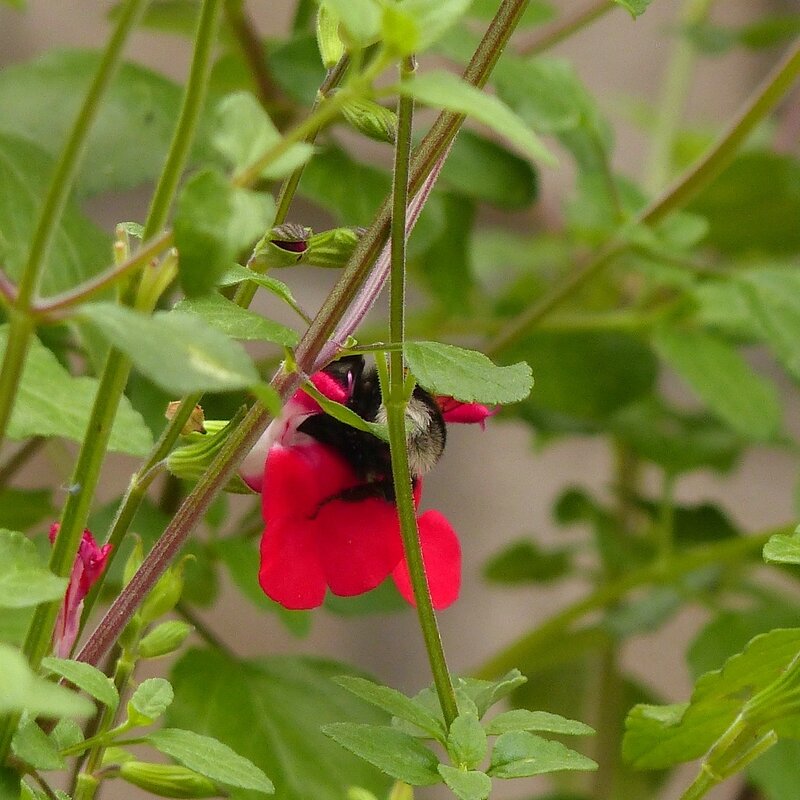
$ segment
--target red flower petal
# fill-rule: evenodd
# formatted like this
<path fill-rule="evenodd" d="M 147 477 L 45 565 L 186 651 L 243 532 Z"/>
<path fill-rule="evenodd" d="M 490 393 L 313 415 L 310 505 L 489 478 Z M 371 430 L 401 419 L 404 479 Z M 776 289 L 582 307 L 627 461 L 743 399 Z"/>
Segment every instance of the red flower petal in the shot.
<path fill-rule="evenodd" d="M 342 596 L 357 595 L 373 589 L 385 579 L 402 559 L 403 551 L 395 505 L 381 498 L 367 498 L 358 501 L 332 500 L 322 506 L 316 519 L 319 553 L 327 581 L 333 593 Z"/>
<path fill-rule="evenodd" d="M 322 605 L 326 590 L 326 581 L 319 559 L 314 526 L 304 520 L 272 520 L 267 526 L 261 540 L 261 564 L 259 572 L 259 584 L 267 596 L 289 609 L 308 609 Z"/>
<path fill-rule="evenodd" d="M 476 403 L 470 403 L 459 401 L 451 397 L 437 396 L 436 399 L 446 423 L 461 423 L 466 424 L 479 423 L 482 429 L 485 427 L 485 420 L 496 413 L 498 409 L 490 410 L 487 406 Z"/>
<path fill-rule="evenodd" d="M 419 516 L 418 523 L 424 565 L 434 608 L 443 609 L 449 606 L 458 598 L 461 578 L 461 550 L 459 541 L 455 532 L 446 518 L 437 510 L 430 510 Z M 415 605 L 409 572 L 404 558 L 394 570 L 392 575 L 399 591 L 408 602 Z"/>

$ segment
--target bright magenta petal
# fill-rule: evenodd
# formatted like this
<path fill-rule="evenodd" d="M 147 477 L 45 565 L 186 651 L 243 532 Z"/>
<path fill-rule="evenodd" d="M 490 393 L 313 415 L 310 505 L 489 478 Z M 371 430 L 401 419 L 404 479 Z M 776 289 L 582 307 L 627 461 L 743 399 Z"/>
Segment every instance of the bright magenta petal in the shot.
<path fill-rule="evenodd" d="M 425 569 L 434 609 L 443 609 L 449 606 L 458 598 L 461 578 L 461 550 L 459 541 L 455 532 L 446 518 L 437 510 L 430 510 L 418 517 L 418 525 Z M 393 571 L 393 578 L 399 591 L 410 604 L 415 605 L 408 567 L 404 558 Z"/>
<path fill-rule="evenodd" d="M 373 497 L 356 501 L 332 500 L 322 506 L 317 517 L 317 539 L 321 560 L 328 584 L 335 595 L 346 596 L 357 595 L 373 589 L 385 579 L 402 559 L 403 552 L 396 509 L 393 504 L 380 498 Z"/>

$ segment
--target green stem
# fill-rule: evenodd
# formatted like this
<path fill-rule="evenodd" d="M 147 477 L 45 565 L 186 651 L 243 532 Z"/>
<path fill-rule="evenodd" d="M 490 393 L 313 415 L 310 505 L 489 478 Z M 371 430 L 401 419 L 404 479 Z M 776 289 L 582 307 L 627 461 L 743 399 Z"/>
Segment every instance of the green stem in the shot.
<path fill-rule="evenodd" d="M 118 709 L 113 709 L 105 705 L 100 716 L 96 734 L 93 738 L 97 740 L 89 750 L 85 767 L 77 777 L 73 794 L 74 800 L 93 800 L 100 782 L 95 774 L 101 765 L 104 752 L 106 748 L 105 740 L 114 722 Z M 135 656 L 141 633 L 140 625 L 136 631 L 132 631 L 131 640 L 128 646 L 122 652 L 116 664 L 113 678 L 113 682 L 119 696 L 123 696 L 133 675 L 136 661 Z M 90 779 L 82 779 L 81 775 L 87 775 Z"/>
<path fill-rule="evenodd" d="M 109 355 L 99 385 L 88 429 L 89 433 L 83 443 L 73 473 L 71 483 L 77 489 L 68 495 L 61 518 L 61 528 L 54 544 L 50 560 L 50 570 L 60 577 L 67 577 L 70 573 L 81 539 L 102 467 L 107 445 L 120 397 L 127 381 L 130 363 L 126 357 L 116 357 L 113 350 Z M 61 600 L 37 606 L 28 632 L 23 650 L 34 669 L 38 669 L 41 660 L 49 650 L 52 633 Z"/>
<path fill-rule="evenodd" d="M 513 320 L 494 338 L 485 351 L 489 355 L 496 354 L 520 340 L 556 307 L 575 294 L 583 285 L 611 263 L 613 259 L 627 248 L 626 234 L 628 229 L 642 224 L 651 225 L 656 224 L 670 213 L 683 207 L 713 180 L 730 162 L 747 136 L 788 90 L 800 72 L 800 40 L 794 45 L 751 97 L 723 134 L 698 162 L 689 169 L 673 184 L 609 240 L 594 257 L 585 262 L 548 291 L 544 296 Z"/>
<path fill-rule="evenodd" d="M 114 559 L 119 552 L 119 546 L 130 527 L 147 490 L 158 473 L 156 467 L 168 454 L 177 440 L 201 395 L 197 394 L 185 398 L 168 423 L 145 462 L 132 477 L 127 490 L 118 508 L 106 540 L 113 546 L 108 558 L 106 568 L 85 598 L 81 629 L 89 617 L 101 591 Z"/>
<path fill-rule="evenodd" d="M 277 207 L 274 226 L 281 225 L 286 219 L 304 170 L 305 165 L 300 165 L 284 180 L 280 188 L 276 203 Z M 346 54 L 327 74 L 317 93 L 317 97 L 311 110 L 312 118 L 316 113 L 320 104 L 341 81 L 346 71 L 349 62 L 349 58 Z M 249 307 L 257 290 L 257 284 L 248 281 L 243 283 L 238 287 L 233 300 L 243 308 Z M 313 144 L 320 127 L 315 127 L 306 136 L 304 142 Z"/>
<path fill-rule="evenodd" d="M 657 558 L 663 563 L 668 562 L 673 553 L 674 545 L 674 495 L 676 476 L 668 471 L 664 471 L 662 487 L 662 494 L 656 532 Z"/>
<path fill-rule="evenodd" d="M 406 561 L 409 570 L 418 617 L 443 717 L 448 728 L 459 713 L 433 607 L 422 555 L 407 450 L 405 373 L 402 350 L 392 350 L 389 357 L 390 367 L 388 393 L 385 403 L 390 440 L 391 460 L 397 508 Z M 398 125 L 393 176 L 391 232 L 390 315 L 390 337 L 393 342 L 403 344 L 405 321 L 406 245 L 406 211 L 408 203 L 408 185 L 413 114 L 413 99 L 401 97 L 398 104 Z M 414 59 L 408 59 L 401 65 L 401 80 L 412 76 L 415 70 Z"/>
<path fill-rule="evenodd" d="M 25 318 L 33 300 L 76 175 L 85 149 L 88 133 L 100 107 L 102 98 L 115 75 L 121 61 L 123 47 L 131 31 L 135 26 L 146 4 L 146 0 L 129 0 L 125 5 L 58 160 L 38 217 L 29 252 L 16 292 L 15 305 L 19 313 L 11 313 L 9 340 L 0 370 L 0 445 L 4 439 L 34 327 L 31 321 Z M 3 738 L 0 734 L 0 756 L 6 752 Z"/>
<path fill-rule="evenodd" d="M 173 244 L 173 235 L 171 231 L 166 231 L 144 243 L 135 253 L 121 263 L 113 265 L 103 272 L 74 288 L 55 296 L 37 301 L 31 309 L 34 316 L 49 318 L 57 314 L 68 310 L 132 275 L 150 262 Z"/>
<path fill-rule="evenodd" d="M 101 105 L 101 100 L 114 77 L 120 64 L 124 45 L 130 33 L 136 25 L 146 5 L 145 0 L 129 0 L 124 5 L 115 29 L 105 50 L 101 61 L 56 165 L 48 191 L 41 209 L 25 267 L 19 282 L 17 304 L 20 309 L 28 309 L 37 290 L 40 277 L 75 179 L 87 141 L 88 133 Z"/>
<path fill-rule="evenodd" d="M 243 57 L 249 68 L 261 103 L 267 110 L 271 110 L 274 116 L 276 109 L 283 117 L 290 110 L 291 105 L 273 79 L 266 61 L 263 45 L 245 9 L 243 0 L 226 0 L 224 7 L 226 21 L 238 44 Z"/>
<path fill-rule="evenodd" d="M 166 162 L 153 195 L 142 237 L 143 241 L 147 241 L 157 234 L 166 224 L 171 206 L 187 161 L 207 93 L 209 79 L 213 63 L 212 56 L 217 37 L 222 12 L 223 0 L 205 0 L 202 5 L 195 40 L 194 52 L 180 114 Z"/>
<path fill-rule="evenodd" d="M 598 800 L 606 800 L 613 797 L 620 755 L 621 731 L 619 721 L 624 701 L 622 680 L 618 672 L 616 647 L 614 643 L 609 643 L 603 649 L 599 656 L 600 663 L 596 678 L 596 690 L 594 694 L 596 701 L 596 725 L 597 735 L 593 742 L 593 758 L 598 764 L 598 770 L 594 773 L 592 783 L 592 797 Z"/>
<path fill-rule="evenodd" d="M 13 308 L 8 311 L 9 319 L 9 325 L 5 351 L 0 372 L 0 445 L 2 445 L 11 415 L 24 368 L 26 357 L 35 328 L 35 323 L 28 313 Z"/>
<path fill-rule="evenodd" d="M 572 624 L 590 612 L 605 608 L 621 599 L 634 589 L 651 584 L 660 585 L 672 583 L 688 572 L 711 566 L 722 566 L 735 565 L 760 551 L 771 536 L 777 533 L 790 533 L 795 526 L 789 525 L 759 535 L 695 548 L 676 554 L 665 563 L 654 563 L 632 571 L 597 589 L 589 595 L 563 610 L 537 628 L 521 637 L 474 671 L 476 677 L 489 679 L 523 663 L 530 662 L 531 655 L 541 650 L 554 640 L 565 635 Z"/>
<path fill-rule="evenodd" d="M 685 0 L 681 13 L 680 27 L 668 65 L 651 145 L 649 166 L 646 172 L 645 187 L 650 194 L 659 191 L 671 177 L 673 161 L 673 150 L 691 80 L 696 54 L 696 49 L 690 38 L 683 29 L 701 22 L 706 18 L 713 0 Z"/>

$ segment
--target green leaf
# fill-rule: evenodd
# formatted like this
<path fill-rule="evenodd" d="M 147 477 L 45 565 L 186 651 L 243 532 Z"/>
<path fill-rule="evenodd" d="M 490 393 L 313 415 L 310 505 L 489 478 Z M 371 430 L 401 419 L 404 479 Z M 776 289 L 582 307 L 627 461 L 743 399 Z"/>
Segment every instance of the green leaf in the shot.
<path fill-rule="evenodd" d="M 345 676 L 334 678 L 335 682 L 350 692 L 394 716 L 407 721 L 439 740 L 443 741 L 445 737 L 445 731 L 439 718 L 430 713 L 425 707 L 396 690 L 364 679 L 357 676 Z"/>
<path fill-rule="evenodd" d="M 800 249 L 800 233 L 796 221 L 800 215 L 800 162 L 794 157 L 767 151 L 749 151 L 739 156 L 690 206 L 690 210 L 700 214 L 708 220 L 709 226 L 706 243 L 729 255 L 758 253 L 777 255 L 796 254 Z"/>
<path fill-rule="evenodd" d="M 0 529 L 0 564 L 2 568 L 0 575 L 0 607 L 11 608 L 21 608 L 35 606 L 43 602 L 49 602 L 61 599 L 66 591 L 68 581 L 53 574 L 44 564 L 32 542 L 19 532 Z"/>
<path fill-rule="evenodd" d="M 537 196 L 537 180 L 536 173 L 527 161 L 520 158 L 495 142 L 470 130 L 462 130 L 456 139 L 440 174 L 440 181 L 457 193 L 475 200 L 489 203 L 503 209 L 516 210 L 528 207 Z"/>
<path fill-rule="evenodd" d="M 523 153 L 533 159 L 555 167 L 556 161 L 536 136 L 512 110 L 495 96 L 486 93 L 467 83 L 453 73 L 437 71 L 418 74 L 412 81 L 401 84 L 400 93 L 414 98 L 421 103 L 468 115 L 504 136 Z"/>
<path fill-rule="evenodd" d="M 559 715 L 543 711 L 532 711 L 525 709 L 515 709 L 502 713 L 493 718 L 486 726 L 486 732 L 490 735 L 497 735 L 513 731 L 540 731 L 565 735 L 590 735 L 595 733 L 594 729 L 584 723 L 566 718 Z"/>
<path fill-rule="evenodd" d="M 754 638 L 743 651 L 727 660 L 722 669 L 704 674 L 696 683 L 690 703 L 668 706 L 636 705 L 628 715 L 623 743 L 623 756 L 634 768 L 645 769 L 665 767 L 700 757 L 732 723 L 746 702 L 777 679 L 800 650 L 800 629 L 778 629 Z M 780 736 L 780 722 L 776 729 Z"/>
<path fill-rule="evenodd" d="M 212 139 L 214 146 L 233 166 L 237 174 L 242 172 L 280 142 L 281 134 L 254 96 L 247 92 L 239 92 L 226 96 L 216 108 L 217 122 Z M 313 149 L 308 143 L 293 144 L 282 156 L 268 165 L 261 173 L 261 177 L 272 179 L 282 178 L 304 164 L 311 156 Z"/>
<path fill-rule="evenodd" d="M 350 35 L 356 44 L 362 46 L 370 43 L 376 39 L 380 31 L 381 15 L 381 6 L 374 0 L 324 0 L 326 5 L 334 11 L 339 18 L 342 25 Z"/>
<path fill-rule="evenodd" d="M 484 566 L 483 573 L 488 580 L 506 584 L 515 584 L 549 582 L 563 576 L 569 572 L 571 565 L 571 552 L 567 549 L 547 551 L 541 549 L 535 541 L 527 539 L 512 543 L 488 560 Z"/>
<path fill-rule="evenodd" d="M 493 80 L 499 96 L 529 125 L 538 132 L 554 134 L 573 156 L 580 169 L 580 177 L 594 176 L 600 178 L 600 185 L 607 187 L 607 177 L 603 179 L 610 156 L 612 137 L 610 129 L 598 111 L 594 98 L 578 77 L 573 64 L 562 59 L 540 57 L 530 58 L 513 57 L 506 54 L 497 67 Z"/>
<path fill-rule="evenodd" d="M 800 530 L 796 530 L 793 534 L 776 534 L 770 537 L 763 549 L 763 557 L 765 561 L 773 563 L 800 564 Z"/>
<path fill-rule="evenodd" d="M 44 520 L 55 518 L 56 512 L 52 504 L 52 492 L 48 489 L 27 490 L 23 489 L 8 488 L 0 490 L 0 528 L 25 531 Z"/>
<path fill-rule="evenodd" d="M 525 398 L 529 393 L 533 384 L 531 370 L 528 364 L 521 362 L 508 366 L 496 366 L 482 353 L 436 342 L 407 342 L 403 348 L 410 370 L 421 386 L 438 394 L 450 396 L 462 401 L 491 404 L 516 402 Z"/>
<path fill-rule="evenodd" d="M 418 52 L 426 50 L 444 34 L 459 18 L 463 16 L 473 0 L 402 0 L 398 5 L 398 10 L 409 17 L 413 22 L 417 32 L 417 40 L 407 52 Z"/>
<path fill-rule="evenodd" d="M 450 726 L 447 741 L 447 749 L 452 761 L 460 767 L 470 769 L 477 767 L 487 754 L 487 741 L 486 734 L 476 714 L 468 712 L 459 714 Z"/>
<path fill-rule="evenodd" d="M 27 764 L 39 770 L 55 770 L 64 768 L 64 761 L 53 742 L 37 723 L 32 718 L 25 718 L 14 735 L 12 742 L 12 749 L 15 756 Z"/>
<path fill-rule="evenodd" d="M 497 680 L 493 681 L 487 681 L 471 678 L 459 678 L 456 688 L 467 696 L 474 704 L 479 718 L 483 717 L 489 708 L 527 682 L 527 678 L 517 669 L 513 669 Z"/>
<path fill-rule="evenodd" d="M 31 670 L 21 652 L 14 648 L 0 644 L 0 673 L 3 683 L 3 690 L 0 694 L 0 715 L 27 711 L 33 717 L 40 716 L 56 718 L 63 716 L 72 716 L 85 717 L 94 713 L 95 707 L 92 702 L 63 687 L 54 684 L 41 678 Z"/>
<path fill-rule="evenodd" d="M 297 344 L 299 337 L 295 331 L 287 327 L 246 309 L 218 294 L 213 293 L 207 295 L 183 300 L 175 305 L 174 310 L 199 316 L 211 327 L 235 339 L 269 341 L 289 348 Z"/>
<path fill-rule="evenodd" d="M 632 17 L 635 18 L 644 13 L 652 1 L 653 0 L 613 0 L 619 5 L 628 10 Z"/>
<path fill-rule="evenodd" d="M 150 678 L 145 680 L 138 686 L 128 702 L 127 709 L 130 721 L 137 726 L 146 726 L 151 724 L 157 719 L 162 716 L 173 701 L 174 695 L 170 682 L 162 678 Z"/>
<path fill-rule="evenodd" d="M 109 303 L 97 303 L 80 307 L 79 313 L 81 318 L 95 326 L 110 343 L 127 354 L 139 370 L 157 385 L 177 397 L 199 391 L 223 391 L 245 388 L 258 382 L 258 375 L 249 357 L 240 345 L 212 328 L 196 316 L 178 312 L 156 312 L 152 317 Z"/>
<path fill-rule="evenodd" d="M 709 467 L 721 471 L 727 471 L 734 465 L 743 447 L 743 441 L 720 421 L 706 413 L 685 413 L 669 407 L 658 397 L 647 397 L 622 409 L 611 418 L 610 425 L 615 434 L 639 455 L 658 464 L 673 475 L 688 472 L 702 467 Z"/>
<path fill-rule="evenodd" d="M 491 759 L 491 765 L 488 771 L 491 776 L 505 779 L 524 777 L 558 771 L 587 771 L 596 770 L 598 765 L 592 760 L 568 748 L 559 742 L 544 739 L 528 731 L 512 731 L 499 736 L 495 743 Z"/>
<path fill-rule="evenodd" d="M 342 722 L 323 726 L 321 731 L 343 747 L 381 770 L 393 778 L 415 786 L 424 786 L 439 783 L 441 779 L 437 770 L 438 760 L 432 751 L 416 738 L 396 729 L 376 725 Z"/>
<path fill-rule="evenodd" d="M 223 286 L 235 285 L 246 280 L 254 282 L 265 288 L 292 308 L 297 309 L 298 305 L 289 287 L 281 281 L 268 275 L 255 272 L 240 265 L 235 264 L 220 277 L 218 285 Z"/>
<path fill-rule="evenodd" d="M 743 272 L 737 283 L 743 290 L 761 338 L 766 342 L 788 372 L 796 379 L 800 379 L 800 344 L 797 339 L 800 334 L 800 300 L 797 293 L 800 292 L 800 280 L 795 269 L 764 269 Z"/>
<path fill-rule="evenodd" d="M 71 376 L 48 349 L 37 339 L 33 339 L 27 357 L 9 427 L 9 437 L 22 440 L 31 436 L 58 436 L 81 442 L 84 438 L 99 382 L 92 378 Z M 109 443 L 109 450 L 144 456 L 152 446 L 152 436 L 138 413 L 133 410 L 127 399 L 123 397 L 118 408 Z M 5 351 L 9 326 L 0 326 L 0 358 Z"/>
<path fill-rule="evenodd" d="M 81 727 L 75 720 L 64 718 L 58 722 L 49 735 L 54 744 L 58 750 L 62 750 L 68 747 L 71 747 L 84 741 L 83 731 Z"/>
<path fill-rule="evenodd" d="M 528 400 L 514 411 L 539 426 L 558 430 L 603 422 L 616 411 L 650 392 L 657 377 L 657 360 L 651 350 L 636 338 L 619 333 L 585 332 L 565 333 L 540 331 L 526 339 L 506 355 L 510 358 L 524 358 L 531 366 L 536 376 L 536 389 Z"/>
<path fill-rule="evenodd" d="M 119 701 L 119 696 L 112 680 L 99 670 L 89 664 L 67 659 L 49 657 L 42 660 L 42 666 L 51 672 L 67 680 L 113 710 L 117 708 Z"/>
<path fill-rule="evenodd" d="M 271 196 L 232 186 L 222 175 L 212 170 L 204 170 L 191 178 L 182 188 L 177 204 L 174 225 L 175 242 L 179 252 L 179 274 L 182 286 L 188 295 L 202 295 L 215 286 L 220 275 L 229 268 L 243 249 L 251 247 L 272 224 L 275 212 L 274 202 Z"/>
<path fill-rule="evenodd" d="M 421 256 L 411 261 L 415 274 L 435 297 L 447 312 L 457 316 L 468 314 L 473 302 L 474 279 L 472 273 L 471 235 L 475 221 L 476 211 L 474 202 L 452 194 L 446 194 L 441 197 L 444 216 L 444 225 L 440 233 L 425 249 Z"/>
<path fill-rule="evenodd" d="M 78 178 L 79 192 L 93 194 L 110 189 L 130 188 L 155 179 L 160 174 L 173 133 L 181 101 L 182 88 L 158 74 L 139 65 L 123 64 L 116 78 L 106 93 L 88 138 L 87 149 Z M 86 92 L 100 64 L 101 52 L 95 51 L 59 50 L 51 52 L 26 63 L 7 67 L 0 72 L 0 131 L 33 141 L 54 158 L 59 155 Z M 120 146 L 120 132 L 124 128 L 126 146 Z M 7 189 L 9 185 L 4 179 L 2 183 Z"/>
<path fill-rule="evenodd" d="M 686 660 L 694 679 L 708 672 L 718 669 L 729 658 L 742 651 L 755 636 L 766 633 L 777 628 L 791 628 L 800 618 L 800 610 L 796 603 L 787 601 L 785 596 L 780 595 L 771 600 L 765 597 L 756 607 L 749 609 L 723 610 L 716 614 L 712 620 L 702 628 L 690 643 L 686 656 Z"/>
<path fill-rule="evenodd" d="M 781 410 L 774 385 L 753 371 L 736 350 L 723 340 L 699 331 L 661 328 L 655 335 L 654 343 L 659 353 L 709 407 L 718 416 L 740 435 L 758 441 L 772 440 L 778 435 L 781 424 Z"/>
<path fill-rule="evenodd" d="M 438 771 L 446 784 L 460 800 L 484 800 L 489 797 L 492 786 L 491 778 L 483 772 L 472 770 L 463 770 L 444 764 L 438 764 Z"/>
<path fill-rule="evenodd" d="M 12 280 L 19 281 L 28 256 L 30 244 L 38 217 L 41 200 L 48 187 L 53 165 L 48 155 L 34 144 L 0 132 L 0 184 L 4 187 L 0 199 L 0 255 L 5 271 Z M 40 291 L 45 296 L 62 292 L 99 272 L 111 262 L 112 251 L 109 238 L 80 213 L 71 201 L 55 228 L 54 240 L 44 267 Z M 0 111 L 0 131 L 5 121 Z M 3 74 L 0 70 L 0 85 Z"/>
<path fill-rule="evenodd" d="M 265 793 L 274 793 L 274 786 L 262 770 L 224 744 L 213 738 L 184 730 L 166 728 L 147 735 L 146 741 L 163 753 L 173 758 L 185 766 L 217 782 L 234 787 L 253 790 Z"/>
<path fill-rule="evenodd" d="M 270 776 L 281 800 L 341 800 L 348 786 L 359 785 L 384 798 L 388 789 L 388 781 L 371 767 L 347 753 L 320 733 L 320 725 L 344 718 L 385 723 L 385 716 L 334 684 L 330 679 L 346 670 L 340 663 L 296 657 L 275 657 L 250 661 L 233 660 L 218 652 L 193 650 L 182 657 L 171 673 L 177 696 L 168 714 L 168 724 L 213 736 L 250 760 Z"/>

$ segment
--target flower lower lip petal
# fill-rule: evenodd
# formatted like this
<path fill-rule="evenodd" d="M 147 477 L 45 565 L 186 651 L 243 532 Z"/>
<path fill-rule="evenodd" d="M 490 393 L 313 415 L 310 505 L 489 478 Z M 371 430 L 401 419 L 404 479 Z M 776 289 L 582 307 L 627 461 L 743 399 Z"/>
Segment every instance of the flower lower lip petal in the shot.
<path fill-rule="evenodd" d="M 316 520 L 318 524 L 318 545 L 327 582 L 334 594 L 345 596 L 360 594 L 373 589 L 387 577 L 403 557 L 403 552 L 395 506 L 384 499 L 369 498 L 356 502 L 334 500 L 322 506 Z"/>

